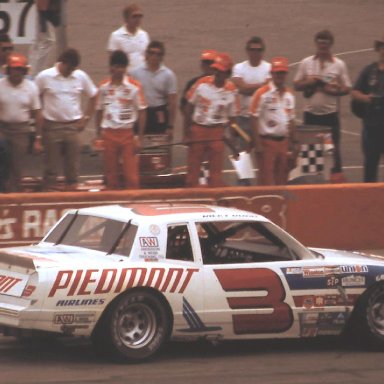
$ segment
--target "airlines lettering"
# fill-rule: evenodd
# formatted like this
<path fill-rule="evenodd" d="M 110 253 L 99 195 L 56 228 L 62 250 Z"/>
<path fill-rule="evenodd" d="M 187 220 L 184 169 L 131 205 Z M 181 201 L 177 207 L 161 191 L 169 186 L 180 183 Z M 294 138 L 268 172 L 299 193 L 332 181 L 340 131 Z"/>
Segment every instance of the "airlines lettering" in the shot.
<path fill-rule="evenodd" d="M 12 288 L 19 282 L 23 280 L 22 279 L 8 276 L 4 275 L 0 275 L 0 293 L 6 293 Z"/>
<path fill-rule="evenodd" d="M 49 297 L 53 297 L 59 293 L 68 296 L 92 295 L 99 294 L 118 293 L 135 286 L 146 286 L 156 288 L 162 292 L 179 293 L 183 293 L 188 285 L 193 275 L 198 269 L 189 268 L 185 269 L 181 268 L 172 268 L 168 269 L 162 268 L 124 268 L 120 269 L 93 269 L 72 271 L 68 270 L 59 271 L 49 293 Z"/>

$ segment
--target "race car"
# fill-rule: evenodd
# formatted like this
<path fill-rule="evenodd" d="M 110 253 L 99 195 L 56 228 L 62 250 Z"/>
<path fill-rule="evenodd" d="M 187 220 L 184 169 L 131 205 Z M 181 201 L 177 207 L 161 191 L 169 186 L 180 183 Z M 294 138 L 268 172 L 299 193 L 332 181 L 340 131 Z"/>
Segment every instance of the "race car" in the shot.
<path fill-rule="evenodd" d="M 353 330 L 352 335 L 382 347 L 384 340 L 384 257 L 342 251 L 307 248 L 269 220 L 254 213 L 226 207 L 186 204 L 139 204 L 130 206 L 118 205 L 101 206 L 68 211 L 37 245 L 0 249 L 0 329 L 4 335 L 23 336 L 37 331 L 65 335 L 90 337 L 97 349 L 118 359 L 136 361 L 151 358 L 169 340 L 192 340 L 202 338 L 209 340 L 312 337 L 324 335 L 337 335 Z"/>

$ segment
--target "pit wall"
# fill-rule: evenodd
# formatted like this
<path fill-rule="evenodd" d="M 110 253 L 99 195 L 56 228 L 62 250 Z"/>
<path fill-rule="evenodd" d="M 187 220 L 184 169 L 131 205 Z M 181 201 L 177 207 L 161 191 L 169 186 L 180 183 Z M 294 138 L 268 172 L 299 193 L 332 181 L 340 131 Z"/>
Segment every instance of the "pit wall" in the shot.
<path fill-rule="evenodd" d="M 73 193 L 65 192 L 51 193 L 0 194 L 0 247 L 29 244 L 37 242 L 61 216 L 66 210 L 95 205 L 145 203 L 201 203 L 241 208 L 264 215 L 288 231 L 305 245 L 310 246 L 345 249 L 384 249 L 384 183 L 372 184 L 308 185 L 276 187 L 232 187 L 216 189 L 201 188 L 195 189 L 143 190 L 107 192 L 79 192 Z"/>

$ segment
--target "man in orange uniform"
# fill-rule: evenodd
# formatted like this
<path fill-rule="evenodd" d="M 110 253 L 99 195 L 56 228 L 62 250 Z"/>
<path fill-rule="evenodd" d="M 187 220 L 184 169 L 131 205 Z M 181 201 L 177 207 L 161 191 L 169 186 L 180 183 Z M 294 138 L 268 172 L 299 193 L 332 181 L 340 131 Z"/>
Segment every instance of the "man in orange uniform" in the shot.
<path fill-rule="evenodd" d="M 145 125 L 146 115 L 146 104 L 141 86 L 139 82 L 126 75 L 126 71 L 129 62 L 125 53 L 121 50 L 113 51 L 110 57 L 110 69 L 111 77 L 105 81 L 100 86 L 99 95 L 97 104 L 96 123 L 98 135 L 103 141 L 104 151 L 104 159 L 106 182 L 108 189 L 117 189 L 120 187 L 119 182 L 119 157 L 122 157 L 124 183 L 124 188 L 139 188 L 139 180 L 138 157 L 136 153 L 140 145 L 140 137 L 142 137 Z M 137 120 L 138 124 L 139 137 L 134 135 L 133 129 Z"/>
<path fill-rule="evenodd" d="M 292 92 L 285 85 L 286 78 L 288 73 L 288 60 L 283 57 L 277 57 L 272 60 L 271 74 L 273 80 L 257 90 L 252 98 L 250 106 L 250 112 L 254 135 L 256 154 L 259 167 L 258 185 L 279 185 L 286 184 L 288 173 L 287 165 L 290 140 L 294 144 L 296 144 L 295 133 L 295 98 Z"/>
<path fill-rule="evenodd" d="M 239 114 L 239 102 L 238 93 L 235 85 L 229 80 L 233 64 L 229 55 L 225 53 L 218 53 L 212 66 L 214 70 L 214 75 L 204 77 L 197 81 L 187 94 L 188 103 L 185 109 L 185 115 L 184 126 L 186 135 L 186 139 L 191 141 L 188 156 L 188 171 L 186 183 L 187 187 L 193 187 L 198 186 L 198 182 L 201 164 L 204 157 L 207 157 L 209 164 L 209 177 L 208 186 L 213 187 L 218 187 L 223 185 L 222 176 L 222 172 L 224 148 L 224 133 L 226 128 L 235 121 L 235 117 Z"/>

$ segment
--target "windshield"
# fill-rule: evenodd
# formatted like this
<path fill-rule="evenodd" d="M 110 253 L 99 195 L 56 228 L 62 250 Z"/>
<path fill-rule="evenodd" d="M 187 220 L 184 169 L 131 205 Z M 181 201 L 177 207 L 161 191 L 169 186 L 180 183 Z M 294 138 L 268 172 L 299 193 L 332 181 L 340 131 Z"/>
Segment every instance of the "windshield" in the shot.
<path fill-rule="evenodd" d="M 122 255 L 129 256 L 132 248 L 133 242 L 137 232 L 137 226 L 133 225 L 129 222 L 125 222 L 87 215 L 76 214 L 67 214 L 49 234 L 42 240 L 45 242 L 75 246 L 104 252 L 109 254 L 114 253 Z"/>

